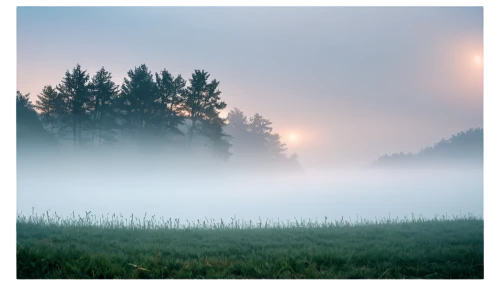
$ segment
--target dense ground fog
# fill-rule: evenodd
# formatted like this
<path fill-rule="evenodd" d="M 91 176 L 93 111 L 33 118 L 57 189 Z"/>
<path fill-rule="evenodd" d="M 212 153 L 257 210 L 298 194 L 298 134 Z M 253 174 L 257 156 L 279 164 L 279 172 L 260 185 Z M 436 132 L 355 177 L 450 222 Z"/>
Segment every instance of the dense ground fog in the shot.
<path fill-rule="evenodd" d="M 73 156 L 29 156 L 29 160 L 18 157 L 17 198 L 17 211 L 30 215 L 33 209 L 39 213 L 49 211 L 64 215 L 74 213 L 84 215 L 86 210 L 98 215 L 111 213 L 144 217 L 145 212 L 148 216 L 179 218 L 183 221 L 210 218 L 217 219 L 234 217 L 256 221 L 258 217 L 279 220 L 307 218 L 323 220 L 326 215 L 330 219 L 371 219 L 391 216 L 391 218 L 418 215 L 431 217 L 437 214 L 450 216 L 470 213 L 483 216 L 483 171 L 481 167 L 398 169 L 326 169 L 316 170 L 308 169 L 297 172 L 271 172 L 261 168 L 241 168 L 226 162 L 206 162 L 167 158 L 143 154 L 135 156 L 125 156 L 112 156 L 82 156 L 77 158 Z"/>

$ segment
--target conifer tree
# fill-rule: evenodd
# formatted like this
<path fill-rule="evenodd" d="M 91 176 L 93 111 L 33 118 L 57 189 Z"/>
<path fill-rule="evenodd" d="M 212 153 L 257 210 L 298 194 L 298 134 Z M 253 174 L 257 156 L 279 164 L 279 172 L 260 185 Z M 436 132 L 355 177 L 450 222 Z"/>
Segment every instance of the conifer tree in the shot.
<path fill-rule="evenodd" d="M 61 83 L 57 86 L 57 90 L 61 95 L 65 109 L 63 113 L 64 117 L 64 123 L 71 129 L 73 136 L 73 143 L 75 147 L 83 144 L 85 140 L 83 132 L 88 129 L 90 125 L 90 111 L 92 108 L 92 101 L 88 83 L 89 79 L 89 76 L 86 70 L 82 70 L 81 66 L 78 63 L 71 73 L 67 70 Z"/>
<path fill-rule="evenodd" d="M 45 128 L 54 134 L 54 129 L 59 121 L 59 117 L 63 114 L 63 105 L 62 96 L 58 94 L 57 90 L 50 85 L 48 85 L 43 88 L 42 92 L 38 95 L 38 99 L 34 107 L 38 110 L 43 124 Z"/>
<path fill-rule="evenodd" d="M 89 86 L 92 99 L 92 145 L 96 139 L 98 148 L 105 142 L 112 142 L 116 141 L 115 136 L 115 131 L 118 127 L 117 118 L 116 102 L 119 88 L 112 80 L 111 72 L 106 71 L 103 66 L 92 78 Z"/>
<path fill-rule="evenodd" d="M 184 119 L 181 113 L 181 110 L 183 102 L 186 82 L 180 74 L 175 78 L 165 69 L 158 73 L 156 73 L 156 83 L 159 94 L 159 100 L 160 104 L 159 114 L 162 119 L 161 129 L 167 133 L 183 134 L 179 129 L 179 125 L 184 124 Z"/>
<path fill-rule="evenodd" d="M 227 158 L 230 154 L 228 150 L 230 145 L 224 138 L 228 136 L 223 132 L 223 128 L 226 124 L 225 120 L 220 118 L 220 112 L 228 105 L 220 99 L 221 92 L 218 88 L 220 82 L 214 79 L 210 82 L 208 82 L 210 75 L 203 70 L 195 70 L 192 76 L 189 80 L 191 86 L 188 86 L 184 95 L 184 110 L 191 122 L 188 131 L 188 145 L 191 146 L 193 138 L 197 133 L 208 137 L 211 142 L 211 147 L 213 147 L 221 157 Z"/>
<path fill-rule="evenodd" d="M 119 97 L 119 101 L 124 127 L 132 137 L 140 139 L 145 135 L 149 135 L 158 134 L 161 129 L 160 127 L 162 123 L 160 114 L 161 106 L 158 89 L 151 73 L 145 64 L 130 70 L 127 74 L 129 78 L 125 78 L 121 88 L 121 92 Z"/>

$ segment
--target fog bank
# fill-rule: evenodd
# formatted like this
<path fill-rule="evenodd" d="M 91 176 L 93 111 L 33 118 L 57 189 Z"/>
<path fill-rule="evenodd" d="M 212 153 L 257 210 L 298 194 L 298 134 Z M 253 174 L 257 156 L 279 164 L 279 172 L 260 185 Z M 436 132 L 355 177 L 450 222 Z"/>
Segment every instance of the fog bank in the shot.
<path fill-rule="evenodd" d="M 381 169 L 340 169 L 304 170 L 300 172 L 265 172 L 249 169 L 238 169 L 226 162 L 208 162 L 203 163 L 187 160 L 178 165 L 166 159 L 145 157 L 106 157 L 99 159 L 92 157 L 80 158 L 75 161 L 66 155 L 50 159 L 18 159 L 17 198 L 17 211 L 30 214 L 34 208 L 35 212 L 56 211 L 59 215 L 84 214 L 86 210 L 98 215 L 110 213 L 144 216 L 144 214 L 191 220 L 206 218 L 227 219 L 234 217 L 255 221 L 259 218 L 280 219 L 308 218 L 322 220 L 326 216 L 330 219 L 344 219 L 392 217 L 409 217 L 413 214 L 432 218 L 435 214 L 451 216 L 470 213 L 483 216 L 483 168 L 457 168 L 389 170 Z"/>

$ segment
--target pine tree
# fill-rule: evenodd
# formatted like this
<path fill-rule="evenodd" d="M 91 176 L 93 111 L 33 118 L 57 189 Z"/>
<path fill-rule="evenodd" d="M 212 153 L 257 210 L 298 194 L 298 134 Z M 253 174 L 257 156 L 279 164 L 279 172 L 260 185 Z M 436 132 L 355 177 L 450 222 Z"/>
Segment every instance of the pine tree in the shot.
<path fill-rule="evenodd" d="M 227 105 L 222 101 L 220 96 L 221 92 L 218 88 L 220 82 L 214 79 L 208 84 L 209 74 L 203 70 L 195 70 L 190 80 L 190 86 L 186 88 L 184 103 L 184 109 L 191 122 L 188 132 L 188 145 L 191 146 L 194 135 L 197 133 L 204 135 L 211 141 L 210 146 L 214 148 L 220 157 L 226 158 L 231 155 L 228 150 L 230 145 L 224 138 L 228 136 L 223 132 L 223 128 L 226 124 L 225 120 L 220 118 L 220 111 L 224 109 Z"/>
<path fill-rule="evenodd" d="M 118 128 L 117 117 L 117 112 L 115 107 L 115 103 L 117 99 L 118 91 L 118 87 L 112 80 L 111 74 L 102 67 L 92 78 L 89 86 L 92 99 L 92 145 L 94 144 L 95 138 L 97 138 L 97 145 L 99 148 L 103 142 L 112 142 L 116 141 L 115 137 L 116 135 L 114 130 Z"/>
<path fill-rule="evenodd" d="M 231 152 L 235 155 L 236 158 L 240 157 L 241 158 L 246 155 L 250 155 L 250 153 L 253 147 L 252 138 L 249 129 L 249 122 L 247 118 L 241 110 L 237 108 L 235 108 L 229 112 L 227 119 L 228 123 L 226 128 L 227 132 L 231 137 L 230 142 L 232 146 Z"/>
<path fill-rule="evenodd" d="M 243 161 L 248 165 L 266 166 L 276 168 L 285 168 L 291 170 L 299 170 L 300 166 L 297 160 L 298 156 L 294 154 L 288 158 L 286 151 L 286 145 L 281 140 L 281 136 L 277 133 L 273 133 L 272 122 L 261 115 L 257 113 L 248 120 L 241 110 L 236 108 L 228 113 L 228 118 L 229 122 L 227 128 L 228 132 L 232 137 L 231 144 L 233 145 L 234 157 Z"/>
<path fill-rule="evenodd" d="M 230 149 L 232 145 L 226 138 L 230 138 L 231 136 L 223 132 L 224 127 L 226 124 L 227 119 L 222 118 L 218 117 L 213 117 L 213 118 L 202 120 L 200 132 L 204 136 L 209 140 L 208 147 L 210 147 L 215 157 L 225 160 L 229 159 L 231 155 Z"/>
<path fill-rule="evenodd" d="M 267 144 L 266 148 L 270 158 L 278 161 L 286 158 L 286 153 L 285 153 L 287 149 L 286 144 L 282 143 L 281 141 L 281 137 L 278 133 L 274 133 L 272 134 L 268 134 Z"/>
<path fill-rule="evenodd" d="M 160 114 L 161 106 L 158 89 L 151 73 L 145 64 L 128 71 L 128 78 L 125 78 L 121 88 L 121 92 L 119 98 L 121 113 L 125 124 L 124 126 L 134 138 L 140 138 L 146 135 L 158 134 L 162 122 Z"/>
<path fill-rule="evenodd" d="M 34 106 L 39 112 L 42 122 L 47 130 L 50 130 L 53 135 L 54 133 L 54 129 L 59 121 L 58 118 L 63 112 L 63 104 L 62 97 L 57 92 L 51 85 L 48 85 L 43 88 L 42 93 L 39 94 L 35 105 Z"/>
<path fill-rule="evenodd" d="M 228 114 L 228 129 L 232 129 L 235 130 L 235 133 L 243 131 L 248 131 L 248 120 L 247 118 L 241 110 L 237 108 L 233 108 Z"/>
<path fill-rule="evenodd" d="M 251 140 L 252 152 L 253 153 L 260 157 L 264 158 L 268 155 L 267 147 L 267 143 L 269 135 L 272 129 L 270 120 L 263 118 L 258 112 L 252 117 L 250 118 L 249 127 L 249 132 L 251 136 Z"/>
<path fill-rule="evenodd" d="M 276 133 L 272 133 L 273 128 L 271 127 L 272 123 L 269 119 L 263 118 L 260 114 L 256 113 L 253 117 L 250 118 L 249 129 L 252 139 L 252 144 L 254 147 L 254 152 L 259 155 L 265 160 L 272 160 L 276 161 L 282 159 L 287 156 L 285 153 L 286 149 L 286 144 L 282 143 L 280 135 Z"/>
<path fill-rule="evenodd" d="M 76 148 L 77 145 L 82 145 L 85 140 L 82 134 L 84 130 L 88 129 L 90 121 L 90 111 L 92 107 L 92 102 L 88 84 L 89 76 L 86 70 L 82 70 L 81 66 L 78 63 L 77 66 L 71 71 L 73 72 L 66 71 L 65 75 L 61 83 L 57 86 L 57 90 L 61 95 L 65 106 L 64 121 L 68 127 L 72 130 L 73 136 L 73 143 Z"/>
<path fill-rule="evenodd" d="M 165 69 L 159 73 L 161 74 L 156 73 L 156 84 L 158 89 L 160 106 L 159 114 L 162 119 L 162 128 L 166 133 L 183 134 L 179 129 L 179 125 L 184 124 L 184 119 L 181 113 L 181 111 L 186 82 L 180 74 L 175 78 Z"/>
<path fill-rule="evenodd" d="M 197 125 L 203 118 L 202 104 L 202 100 L 206 97 L 206 91 L 207 81 L 209 74 L 203 71 L 195 70 L 192 76 L 189 80 L 191 86 L 188 86 L 184 95 L 184 108 L 190 121 L 190 126 L 188 132 L 188 145 L 191 146 L 195 131 L 198 129 Z"/>
<path fill-rule="evenodd" d="M 29 98 L 29 94 L 23 94 L 17 90 L 16 95 L 16 143 L 18 150 L 22 147 L 29 147 L 22 151 L 33 150 L 34 147 L 49 146 L 54 146 L 56 142 L 53 137 L 43 126 Z"/>

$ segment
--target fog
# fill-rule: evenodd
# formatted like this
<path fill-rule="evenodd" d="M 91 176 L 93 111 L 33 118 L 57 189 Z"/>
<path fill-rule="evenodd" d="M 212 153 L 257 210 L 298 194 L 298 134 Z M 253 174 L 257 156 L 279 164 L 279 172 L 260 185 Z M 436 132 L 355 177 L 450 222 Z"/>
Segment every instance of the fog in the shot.
<path fill-rule="evenodd" d="M 153 215 L 191 220 L 200 218 L 289 219 L 299 218 L 322 219 L 394 217 L 474 214 L 483 215 L 483 7 L 75 7 L 20 7 L 17 11 L 17 92 L 16 96 L 17 162 L 17 208 L 22 213 L 55 211 L 64 216 L 72 213 Z"/>
<path fill-rule="evenodd" d="M 329 219 L 374 219 L 383 217 L 400 218 L 421 215 L 426 217 L 467 214 L 483 215 L 483 167 L 454 167 L 399 169 L 375 169 L 369 168 L 347 169 L 305 169 L 299 172 L 271 172 L 267 170 L 246 168 L 224 161 L 181 159 L 170 156 L 165 157 L 149 154 L 132 154 L 118 150 L 110 153 L 82 153 L 76 156 L 72 153 L 49 154 L 42 152 L 25 156 L 18 156 L 17 193 L 17 211 L 26 214 L 43 213 L 49 210 L 60 215 L 80 214 L 85 216 L 85 211 L 98 215 L 114 214 L 145 216 L 180 218 L 182 222 L 205 218 L 225 220 L 235 216 L 239 219 L 256 221 L 259 217 L 277 220 L 309 219 L 323 221 L 325 216 Z"/>

